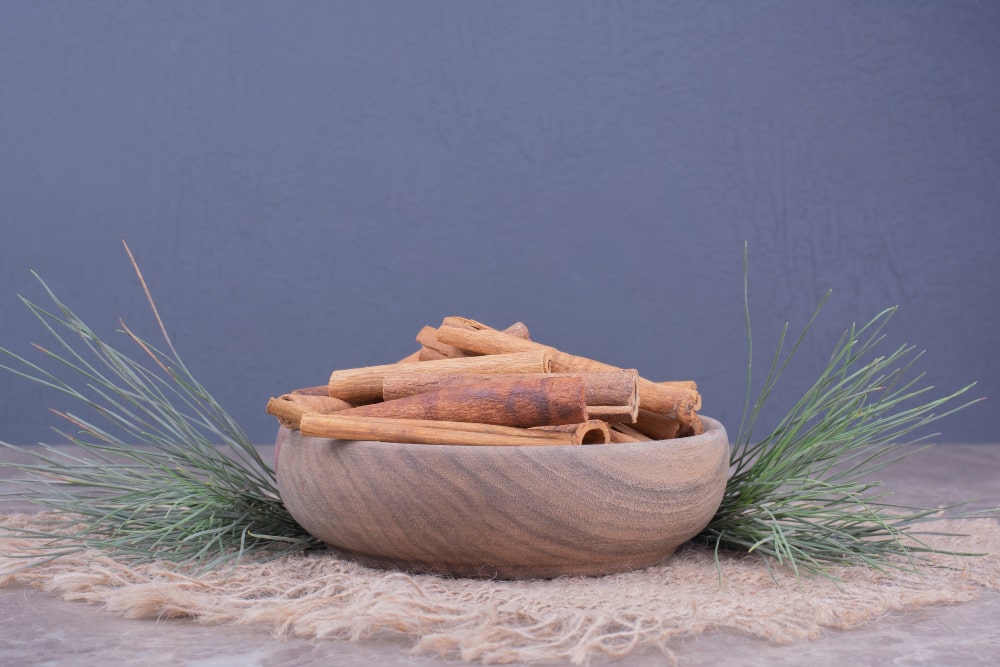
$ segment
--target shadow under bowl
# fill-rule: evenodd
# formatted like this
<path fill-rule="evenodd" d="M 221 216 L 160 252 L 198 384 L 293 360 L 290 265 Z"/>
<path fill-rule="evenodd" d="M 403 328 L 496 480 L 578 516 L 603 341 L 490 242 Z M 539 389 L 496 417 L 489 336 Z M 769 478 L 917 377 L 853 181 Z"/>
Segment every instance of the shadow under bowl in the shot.
<path fill-rule="evenodd" d="M 659 563 L 706 526 L 720 505 L 728 474 L 729 440 L 723 425 L 714 419 L 701 417 L 706 431 L 698 436 L 651 442 L 573 446 L 457 446 L 335 440 L 302 436 L 298 431 L 279 430 L 277 477 L 281 498 L 296 522 L 341 555 L 369 566 L 464 577 L 516 579 L 603 575 L 647 567 Z"/>

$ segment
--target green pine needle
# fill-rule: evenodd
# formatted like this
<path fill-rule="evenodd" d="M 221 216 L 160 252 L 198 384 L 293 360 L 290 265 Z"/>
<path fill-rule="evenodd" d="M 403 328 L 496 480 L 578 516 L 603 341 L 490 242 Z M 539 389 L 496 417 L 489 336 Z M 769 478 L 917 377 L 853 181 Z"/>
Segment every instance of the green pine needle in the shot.
<path fill-rule="evenodd" d="M 145 364 L 105 343 L 49 289 L 38 275 L 34 274 L 55 306 L 55 313 L 20 297 L 54 340 L 54 350 L 34 346 L 45 358 L 66 370 L 62 376 L 1 347 L 18 367 L 0 367 L 69 396 L 97 415 L 93 422 L 73 413 L 56 413 L 76 428 L 76 432 L 57 431 L 61 438 L 84 449 L 86 457 L 77 457 L 58 447 L 30 448 L 36 462 L 29 464 L 0 462 L 0 466 L 15 468 L 29 476 L 15 481 L 17 491 L 10 493 L 66 518 L 45 531 L 19 532 L 38 539 L 43 554 L 55 556 L 92 547 L 142 561 L 161 559 L 210 568 L 246 555 L 276 555 L 319 546 L 290 516 L 278 496 L 274 472 L 262 459 L 244 432 L 193 376 L 175 351 L 133 257 L 125 246 L 168 347 L 166 353 L 134 334 L 123 322 L 121 331 L 138 349 Z M 0 446 L 18 449 L 1 441 Z"/>
<path fill-rule="evenodd" d="M 864 564 L 878 569 L 912 561 L 913 554 L 936 551 L 920 539 L 918 524 L 937 517 L 943 508 L 914 508 L 891 504 L 872 475 L 907 454 L 900 449 L 931 437 L 913 437 L 914 431 L 983 399 L 955 404 L 975 383 L 942 397 L 927 399 L 931 386 L 918 386 L 924 375 L 907 376 L 918 356 L 912 346 L 902 346 L 881 355 L 874 352 L 884 338 L 883 331 L 896 308 L 885 309 L 862 327 L 851 326 L 837 343 L 824 370 L 773 431 L 754 443 L 753 431 L 778 381 L 816 319 L 829 294 L 822 299 L 804 329 L 785 354 L 787 323 L 782 331 L 765 380 L 757 398 L 751 403 L 753 345 L 750 324 L 745 254 L 744 261 L 744 298 L 749 352 L 746 402 L 739 432 L 731 454 L 731 473 L 720 508 L 699 539 L 722 549 L 751 552 L 774 559 L 797 572 L 823 573 L 836 564 Z"/>

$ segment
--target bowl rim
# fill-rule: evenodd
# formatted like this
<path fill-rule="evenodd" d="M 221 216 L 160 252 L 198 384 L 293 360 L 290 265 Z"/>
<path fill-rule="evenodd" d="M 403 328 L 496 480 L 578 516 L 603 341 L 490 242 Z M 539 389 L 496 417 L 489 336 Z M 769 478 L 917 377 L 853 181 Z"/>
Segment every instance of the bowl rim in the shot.
<path fill-rule="evenodd" d="M 303 436 L 299 431 L 280 426 L 275 440 L 291 437 L 314 442 L 322 441 L 342 443 L 361 443 L 405 451 L 412 448 L 414 452 L 432 450 L 438 452 L 456 453 L 460 451 L 469 452 L 536 451 L 540 450 L 554 452 L 582 451 L 613 446 L 617 449 L 642 449 L 660 445 L 689 446 L 696 446 L 701 443 L 710 444 L 722 433 L 726 436 L 727 445 L 731 444 L 724 426 L 719 420 L 699 413 L 700 418 L 705 429 L 701 434 L 662 440 L 639 441 L 635 442 L 576 445 L 481 445 L 467 444 L 435 445 L 424 443 L 405 443 L 370 440 L 345 440 L 312 436 Z"/>

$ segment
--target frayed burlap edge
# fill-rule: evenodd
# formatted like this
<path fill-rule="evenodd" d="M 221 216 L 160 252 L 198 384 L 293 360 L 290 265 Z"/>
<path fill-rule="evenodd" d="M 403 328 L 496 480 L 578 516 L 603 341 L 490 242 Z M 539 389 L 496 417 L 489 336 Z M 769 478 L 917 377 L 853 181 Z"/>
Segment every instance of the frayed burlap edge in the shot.
<path fill-rule="evenodd" d="M 926 536 L 926 541 L 939 549 L 989 554 L 976 557 L 936 555 L 916 572 L 844 567 L 832 570 L 839 582 L 820 577 L 800 577 L 780 568 L 772 572 L 756 557 L 723 556 L 718 570 L 711 552 L 688 547 L 661 565 L 640 571 L 604 577 L 512 582 L 460 580 L 369 569 L 324 553 L 227 567 L 202 575 L 187 574 L 163 563 L 130 565 L 98 552 L 77 553 L 24 570 L 24 560 L 0 555 L 0 585 L 25 584 L 73 600 L 103 605 L 112 612 L 131 618 L 187 617 L 206 624 L 252 624 L 270 629 L 275 635 L 346 640 L 394 637 L 410 641 L 415 652 L 486 663 L 570 661 L 578 665 L 599 654 L 620 658 L 637 648 L 655 646 L 672 658 L 669 643 L 673 638 L 726 629 L 781 643 L 816 637 L 825 628 L 851 629 L 892 610 L 974 600 L 982 589 L 1000 589 L 1000 526 L 995 519 L 940 520 L 925 526 L 927 531 L 960 534 Z M 34 544 L 7 531 L 0 538 L 0 554 L 25 553 Z M 44 524 L 45 515 L 0 516 L 0 525 L 15 530 Z"/>

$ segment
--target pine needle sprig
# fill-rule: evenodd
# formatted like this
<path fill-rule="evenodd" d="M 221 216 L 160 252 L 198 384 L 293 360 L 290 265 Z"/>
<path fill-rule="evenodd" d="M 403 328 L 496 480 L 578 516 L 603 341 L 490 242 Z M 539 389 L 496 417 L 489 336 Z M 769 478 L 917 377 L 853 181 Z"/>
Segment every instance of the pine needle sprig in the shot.
<path fill-rule="evenodd" d="M 33 463 L 0 462 L 0 466 L 15 468 L 28 477 L 12 481 L 17 489 L 9 494 L 55 512 L 56 520 L 45 530 L 19 531 L 22 535 L 39 538 L 39 553 L 49 558 L 85 548 L 97 548 L 140 561 L 159 559 L 209 568 L 248 555 L 275 555 L 319 546 L 290 516 L 278 496 L 274 472 L 233 419 L 192 375 L 174 348 L 135 260 L 125 246 L 167 346 L 165 352 L 134 333 L 122 322 L 120 332 L 141 351 L 138 360 L 105 342 L 34 274 L 56 309 L 49 311 L 21 296 L 23 302 L 56 343 L 52 349 L 34 345 L 44 358 L 65 372 L 57 373 L 6 349 L 0 348 L 17 365 L 0 367 L 68 396 L 97 416 L 92 420 L 72 412 L 54 412 L 77 429 L 73 432 L 55 429 L 61 439 L 81 447 L 85 456 L 75 456 L 62 447 L 43 445 L 26 449 L 0 442 L 0 446 L 32 454 Z"/>
<path fill-rule="evenodd" d="M 908 377 L 914 363 L 922 355 L 907 344 L 881 355 L 875 351 L 885 339 L 884 329 L 897 308 L 885 309 L 861 327 L 851 326 L 837 342 L 824 370 L 768 435 L 753 442 L 755 428 L 772 392 L 818 316 L 830 293 L 823 297 L 804 328 L 786 353 L 787 323 L 783 328 L 762 389 L 751 403 L 753 353 L 745 256 L 744 293 L 748 347 L 747 395 L 741 425 L 731 453 L 731 473 L 721 506 L 700 538 L 715 548 L 758 553 L 800 572 L 827 573 L 830 565 L 863 564 L 880 569 L 913 562 L 914 554 L 937 551 L 923 542 L 916 527 L 948 508 L 917 508 L 893 504 L 872 475 L 915 450 L 906 447 L 926 440 L 933 435 L 913 436 L 915 432 L 982 399 L 955 404 L 975 383 L 938 398 L 927 399 L 932 386 L 919 386 L 924 374 Z"/>

